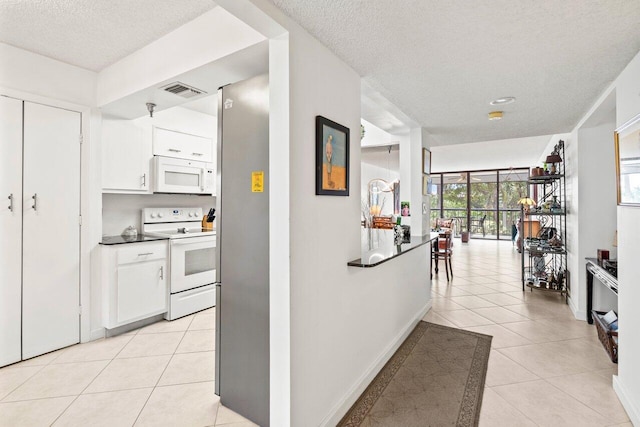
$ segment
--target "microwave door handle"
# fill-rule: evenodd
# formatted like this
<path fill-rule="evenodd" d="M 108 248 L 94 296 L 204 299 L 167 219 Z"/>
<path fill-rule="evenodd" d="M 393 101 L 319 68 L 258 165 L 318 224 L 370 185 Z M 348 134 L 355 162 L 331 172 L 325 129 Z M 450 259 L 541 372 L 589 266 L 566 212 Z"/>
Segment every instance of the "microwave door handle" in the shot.
<path fill-rule="evenodd" d="M 201 169 L 201 177 L 200 184 L 201 192 L 205 193 L 205 184 L 206 170 L 203 166 Z"/>

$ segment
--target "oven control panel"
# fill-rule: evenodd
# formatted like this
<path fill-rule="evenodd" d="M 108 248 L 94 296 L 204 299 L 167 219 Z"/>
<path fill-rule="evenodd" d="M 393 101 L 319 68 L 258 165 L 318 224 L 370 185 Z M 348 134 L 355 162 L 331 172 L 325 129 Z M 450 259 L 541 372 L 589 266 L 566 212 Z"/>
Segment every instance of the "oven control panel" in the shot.
<path fill-rule="evenodd" d="M 188 208 L 145 208 L 142 213 L 143 217 L 143 223 L 156 223 L 177 222 L 181 222 L 201 220 L 203 216 L 203 210 L 199 207 L 192 207 Z"/>

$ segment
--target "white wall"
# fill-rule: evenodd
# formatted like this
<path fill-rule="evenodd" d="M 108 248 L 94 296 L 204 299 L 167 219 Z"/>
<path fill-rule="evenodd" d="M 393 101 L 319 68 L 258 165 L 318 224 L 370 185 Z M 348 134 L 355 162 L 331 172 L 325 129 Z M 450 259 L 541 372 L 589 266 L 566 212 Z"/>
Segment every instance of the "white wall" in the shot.
<path fill-rule="evenodd" d="M 619 263 L 618 276 L 619 288 L 618 303 L 620 330 L 618 375 L 613 377 L 613 386 L 634 425 L 640 425 L 640 366 L 637 362 L 640 358 L 640 336 L 637 329 L 640 325 L 640 312 L 637 307 L 640 300 L 640 288 L 637 284 L 640 273 L 640 247 L 640 208 L 617 207 L 617 215 L 613 217 L 615 193 L 612 183 L 613 127 L 618 127 L 640 112 L 640 52 L 596 102 L 566 140 L 566 162 L 568 206 L 568 238 L 569 260 L 573 294 L 569 304 L 577 317 L 584 318 L 585 290 L 584 256 L 594 256 L 596 248 L 611 248 L 614 229 L 612 225 L 617 216 L 618 244 L 617 250 Z M 613 125 L 612 100 L 615 96 L 615 125 Z"/>
<path fill-rule="evenodd" d="M 389 133 L 383 130 L 371 123 L 361 118 L 361 123 L 364 127 L 365 131 L 365 136 L 360 141 L 360 145 L 363 147 L 371 147 L 396 144 L 399 142 L 399 137 Z M 358 139 L 360 139 L 360 133 L 358 133 Z"/>
<path fill-rule="evenodd" d="M 206 214 L 210 208 L 215 207 L 216 197 L 209 196 L 164 194 L 103 194 L 102 199 L 102 234 L 106 236 L 120 235 L 127 226 L 132 225 L 136 227 L 139 233 L 142 233 L 141 212 L 142 208 L 159 207 L 201 207 Z"/>
<path fill-rule="evenodd" d="M 37 54 L 8 45 L 0 43 L 0 86 L 27 92 L 36 95 L 92 107 L 96 105 L 96 86 L 97 73 L 74 66 Z"/>
<path fill-rule="evenodd" d="M 432 172 L 444 172 L 470 170 L 497 169 L 537 166 L 539 157 L 553 136 L 547 135 L 545 136 L 531 137 L 449 145 L 436 145 L 434 140 L 431 145 L 432 157 Z"/>
<path fill-rule="evenodd" d="M 97 103 L 101 106 L 178 75 L 221 58 L 239 50 L 265 40 L 263 36 L 233 16 L 221 7 L 216 7 L 208 12 L 106 68 L 99 73 L 97 89 Z"/>
<path fill-rule="evenodd" d="M 584 257 L 597 257 L 597 249 L 607 249 L 614 253 L 612 245 L 617 225 L 615 163 L 615 157 L 613 139 L 613 132 L 615 128 L 615 111 L 611 111 L 611 115 L 605 123 L 592 127 L 581 128 L 578 132 L 579 149 L 578 160 L 578 168 L 580 172 L 578 196 L 580 203 L 580 209 L 578 217 L 579 225 L 578 231 L 580 236 L 578 250 L 578 258 L 580 264 L 572 277 L 572 299 L 577 309 L 576 316 L 581 319 L 586 319 L 586 272 L 584 266 Z M 599 306 L 601 298 L 595 298 L 594 303 L 594 309 L 617 308 L 611 307 Z"/>
<path fill-rule="evenodd" d="M 614 386 L 630 418 L 634 425 L 640 425 L 640 363 L 640 335 L 638 331 L 640 324 L 640 311 L 637 306 L 640 302 L 640 287 L 637 282 L 640 275 L 640 247 L 638 243 L 640 239 L 640 208 L 624 207 L 618 207 L 618 236 L 619 282 L 619 322 L 621 326 L 619 352 L 618 376 L 614 378 Z M 636 115 L 640 113 L 640 56 L 640 52 L 624 70 L 615 82 L 616 88 L 617 127 L 621 125 Z"/>
<path fill-rule="evenodd" d="M 291 407 L 290 426 L 334 425 L 346 411 L 393 350 L 426 309 L 429 297 L 426 246 L 373 269 L 348 268 L 346 262 L 360 257 L 360 150 L 359 145 L 360 123 L 360 78 L 353 70 L 266 1 L 252 1 L 289 31 L 289 121 L 286 125 L 290 132 L 289 170 L 290 260 L 290 341 Z M 314 141 L 315 115 L 322 115 L 351 129 L 350 197 L 315 196 L 315 160 Z M 249 3 L 235 0 L 218 2 L 241 16 L 248 11 Z M 280 304 L 272 292 L 271 309 Z M 279 343 L 282 351 L 288 351 L 285 343 Z M 281 397 L 272 395 L 272 401 Z M 272 348 L 272 354 L 280 352 Z"/>

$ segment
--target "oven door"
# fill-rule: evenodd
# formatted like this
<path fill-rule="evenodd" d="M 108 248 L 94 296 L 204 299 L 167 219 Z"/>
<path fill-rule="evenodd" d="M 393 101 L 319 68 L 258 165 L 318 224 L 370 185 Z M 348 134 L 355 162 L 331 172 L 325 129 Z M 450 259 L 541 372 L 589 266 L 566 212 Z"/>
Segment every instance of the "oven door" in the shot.
<path fill-rule="evenodd" d="M 193 237 L 171 240 L 170 267 L 171 280 L 170 282 L 171 294 L 214 283 L 216 279 L 216 236 L 203 236 L 201 237 Z"/>

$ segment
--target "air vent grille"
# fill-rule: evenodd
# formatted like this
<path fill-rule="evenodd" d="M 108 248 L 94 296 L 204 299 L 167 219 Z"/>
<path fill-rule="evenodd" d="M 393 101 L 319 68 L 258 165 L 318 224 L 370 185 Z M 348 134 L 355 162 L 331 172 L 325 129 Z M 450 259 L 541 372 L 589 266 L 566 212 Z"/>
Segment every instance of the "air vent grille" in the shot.
<path fill-rule="evenodd" d="M 175 82 L 160 88 L 166 91 L 172 93 L 183 98 L 190 98 L 195 97 L 202 94 L 206 94 L 206 92 L 182 83 L 180 82 Z"/>

